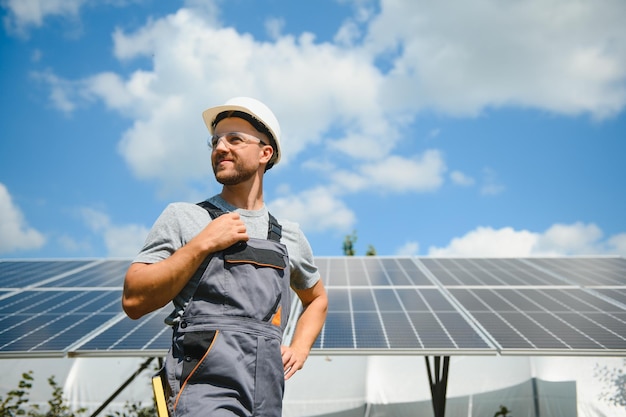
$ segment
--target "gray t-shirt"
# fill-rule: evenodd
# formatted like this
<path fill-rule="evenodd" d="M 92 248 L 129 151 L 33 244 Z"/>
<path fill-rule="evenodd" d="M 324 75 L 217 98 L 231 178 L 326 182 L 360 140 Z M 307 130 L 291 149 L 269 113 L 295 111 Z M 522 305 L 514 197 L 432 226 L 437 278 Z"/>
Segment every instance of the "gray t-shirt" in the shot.
<path fill-rule="evenodd" d="M 209 213 L 203 208 L 195 204 L 189 203 L 170 203 L 155 222 L 146 239 L 144 246 L 133 262 L 140 263 L 155 263 L 167 258 L 197 235 L 211 220 Z M 281 242 L 287 247 L 289 258 L 291 274 L 291 287 L 297 289 L 309 289 L 321 278 L 319 272 L 313 261 L 313 254 L 309 243 L 298 224 L 280 219 L 278 220 L 282 227 L 282 233 Z M 210 198 L 209 202 L 226 212 L 237 211 L 246 227 L 249 238 L 267 239 L 269 215 L 266 205 L 259 210 L 245 210 L 234 207 L 217 195 Z M 175 310 L 166 321 L 169 324 L 178 321 L 196 286 L 191 280 L 173 300 Z"/>

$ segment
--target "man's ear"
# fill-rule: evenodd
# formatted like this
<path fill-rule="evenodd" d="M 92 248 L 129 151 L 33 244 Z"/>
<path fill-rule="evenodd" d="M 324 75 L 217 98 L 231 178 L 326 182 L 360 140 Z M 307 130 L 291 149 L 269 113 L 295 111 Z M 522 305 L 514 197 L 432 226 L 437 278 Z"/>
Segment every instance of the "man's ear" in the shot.
<path fill-rule="evenodd" d="M 274 151 L 271 145 L 264 145 L 261 150 L 262 153 L 260 161 L 262 163 L 268 164 L 271 159 L 273 155 Z"/>

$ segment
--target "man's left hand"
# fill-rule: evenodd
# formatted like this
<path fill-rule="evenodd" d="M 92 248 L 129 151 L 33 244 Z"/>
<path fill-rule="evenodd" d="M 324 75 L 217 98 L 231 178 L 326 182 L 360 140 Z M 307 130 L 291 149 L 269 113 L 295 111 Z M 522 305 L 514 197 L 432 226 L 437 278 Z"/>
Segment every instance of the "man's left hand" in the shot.
<path fill-rule="evenodd" d="M 284 369 L 285 380 L 287 380 L 302 368 L 308 356 L 308 352 L 302 352 L 295 348 L 288 346 L 281 346 L 281 351 Z"/>

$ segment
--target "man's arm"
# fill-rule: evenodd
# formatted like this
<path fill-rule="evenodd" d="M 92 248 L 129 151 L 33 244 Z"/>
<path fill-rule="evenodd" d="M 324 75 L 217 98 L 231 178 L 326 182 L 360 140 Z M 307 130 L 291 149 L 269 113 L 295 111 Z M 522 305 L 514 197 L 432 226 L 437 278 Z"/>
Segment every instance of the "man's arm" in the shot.
<path fill-rule="evenodd" d="M 164 306 L 174 298 L 184 287 L 208 255 L 212 253 L 226 248 L 239 241 L 247 241 L 248 237 L 245 226 L 238 213 L 226 213 L 212 221 L 196 236 L 166 259 L 153 264 L 137 263 L 131 264 L 125 277 L 122 301 L 123 309 L 131 319 L 138 319 L 144 315 Z"/>
<path fill-rule="evenodd" d="M 305 290 L 294 290 L 302 302 L 304 310 L 298 320 L 292 341 L 289 347 L 283 345 L 282 350 L 283 363 L 285 371 L 285 379 L 288 379 L 303 367 L 312 346 L 319 334 L 326 318 L 328 302 L 326 291 L 321 279 L 312 287 Z"/>

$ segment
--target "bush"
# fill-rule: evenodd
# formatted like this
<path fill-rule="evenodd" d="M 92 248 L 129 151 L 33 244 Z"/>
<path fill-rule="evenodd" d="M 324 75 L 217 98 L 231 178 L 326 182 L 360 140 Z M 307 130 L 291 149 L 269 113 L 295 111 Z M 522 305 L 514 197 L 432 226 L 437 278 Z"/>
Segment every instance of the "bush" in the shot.
<path fill-rule="evenodd" d="M 605 401 L 615 406 L 626 407 L 626 374 L 621 368 L 610 368 L 596 364 L 594 371 L 595 371 L 595 376 L 605 385 L 600 395 L 600 399 Z M 624 359 L 624 366 L 626 366 L 626 359 Z"/>
<path fill-rule="evenodd" d="M 43 412 L 38 404 L 28 405 L 30 391 L 34 380 L 32 371 L 23 373 L 17 389 L 9 391 L 6 398 L 0 397 L 0 416 L 7 417 L 15 417 L 19 416 L 34 417 L 77 417 L 85 413 L 86 409 L 82 408 L 75 411 L 71 410 L 63 397 L 63 390 L 54 379 L 54 375 L 48 378 L 48 383 L 52 389 L 52 397 L 48 402 L 48 410 Z"/>
<path fill-rule="evenodd" d="M 34 379 L 32 370 L 22 374 L 22 377 L 18 384 L 18 388 L 8 392 L 6 398 L 0 397 L 0 417 L 79 417 L 85 414 L 87 408 L 82 408 L 72 411 L 63 397 L 63 390 L 55 380 L 54 376 L 48 377 L 48 383 L 52 389 L 52 398 L 47 402 L 48 406 L 46 411 L 42 411 L 39 404 L 28 404 L 30 391 L 32 388 Z M 108 414 L 107 417 L 154 417 L 156 414 L 156 409 L 154 405 L 147 407 L 142 407 L 140 403 L 126 403 L 122 412 L 116 412 L 113 414 Z"/>

